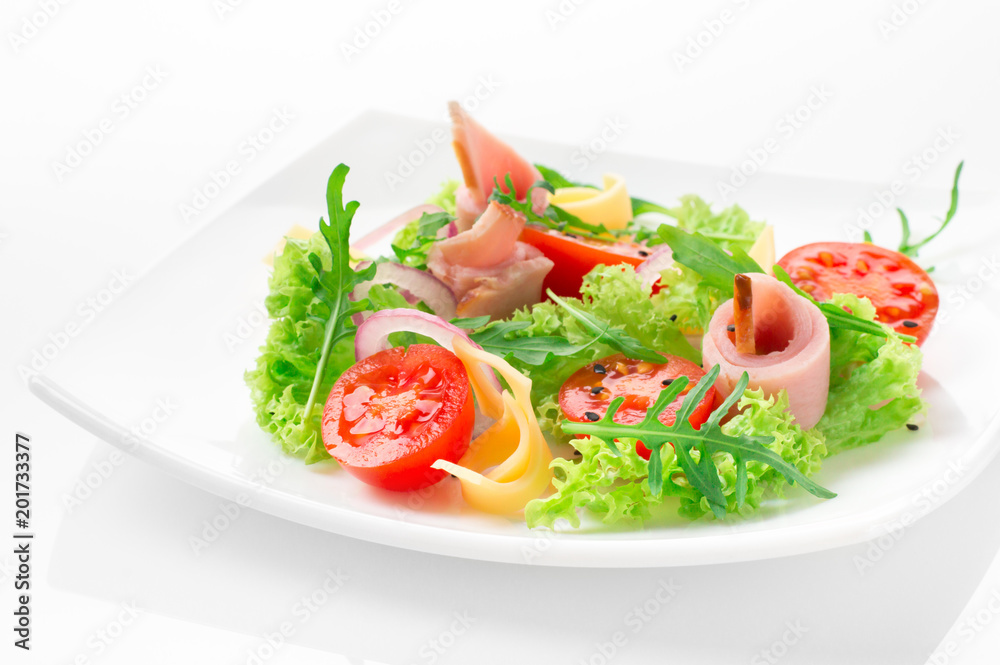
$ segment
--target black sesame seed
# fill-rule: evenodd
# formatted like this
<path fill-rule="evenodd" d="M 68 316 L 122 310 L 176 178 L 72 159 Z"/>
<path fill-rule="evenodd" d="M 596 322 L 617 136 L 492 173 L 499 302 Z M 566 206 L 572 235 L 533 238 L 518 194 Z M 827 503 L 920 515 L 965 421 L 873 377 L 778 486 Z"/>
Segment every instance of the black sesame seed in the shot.
<path fill-rule="evenodd" d="M 579 237 L 575 235 L 570 233 L 565 233 L 566 237 L 574 239 L 575 239 Z"/>
<path fill-rule="evenodd" d="M 590 411 L 586 411 L 584 415 L 589 421 L 593 422 L 599 420 L 600 416 L 596 413 Z"/>
<path fill-rule="evenodd" d="M 576 450 L 574 452 L 574 456 L 582 456 L 582 454 L 580 451 Z"/>
<path fill-rule="evenodd" d="M 669 379 L 665 379 L 660 383 L 665 387 L 670 385 L 673 381 L 673 379 L 667 378 Z"/>
<path fill-rule="evenodd" d="M 727 331 L 730 332 L 735 332 L 735 325 L 733 324 L 731 324 L 727 326 Z"/>
<path fill-rule="evenodd" d="M 591 393 L 594 395 L 600 394 L 604 389 L 604 387 L 602 386 L 595 386 L 591 389 Z"/>
<path fill-rule="evenodd" d="M 457 477 L 453 474 L 449 474 L 451 478 L 455 478 Z"/>
<path fill-rule="evenodd" d="M 670 317 L 670 321 L 674 322 L 677 320 L 677 316 L 676 314 L 672 314 Z"/>
<path fill-rule="evenodd" d="M 912 423 L 908 423 L 906 426 L 908 430 L 912 431 L 916 431 L 919 429 L 918 425 Z"/>
<path fill-rule="evenodd" d="M 909 328 L 913 328 L 918 327 L 919 324 L 917 322 L 910 320 L 905 320 L 901 323 L 906 327 Z"/>
<path fill-rule="evenodd" d="M 639 250 L 638 253 L 640 256 L 647 257 L 649 256 L 649 252 L 644 250 Z"/>
<path fill-rule="evenodd" d="M 606 368 L 602 365 L 598 363 L 594 365 L 593 370 L 595 373 L 602 374 L 606 374 Z"/>

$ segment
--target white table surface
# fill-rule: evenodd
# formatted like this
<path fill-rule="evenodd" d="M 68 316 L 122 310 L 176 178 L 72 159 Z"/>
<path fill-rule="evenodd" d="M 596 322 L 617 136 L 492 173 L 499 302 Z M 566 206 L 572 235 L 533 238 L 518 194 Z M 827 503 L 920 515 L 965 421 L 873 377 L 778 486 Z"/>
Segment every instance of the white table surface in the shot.
<path fill-rule="evenodd" d="M 611 150 L 733 167 L 772 136 L 780 139 L 763 170 L 870 181 L 874 198 L 944 131 L 957 138 L 911 185 L 945 193 L 956 162 L 966 159 L 963 190 L 994 192 L 998 178 L 996 114 L 1000 65 L 995 37 L 1000 5 L 983 1 L 802 3 L 786 0 L 684 3 L 590 0 L 480 4 L 455 0 L 338 2 L 209 0 L 163 3 L 8 0 L 0 14 L 0 119 L 0 272 L 7 370 L 2 380 L 4 437 L 19 430 L 33 436 L 34 531 L 33 650 L 16 650 L 6 627 L 2 662 L 60 663 L 435 663 L 578 662 L 923 663 L 940 644 L 930 663 L 994 663 L 1000 650 L 1000 462 L 995 462 L 965 492 L 909 529 L 862 575 L 855 564 L 869 545 L 777 560 L 722 566 L 638 571 L 562 570 L 487 564 L 406 552 L 346 539 L 248 511 L 201 557 L 192 556 L 188 541 L 218 509 L 219 500 L 128 458 L 58 417 L 27 393 L 16 369 L 119 271 L 140 271 L 198 228 L 183 222 L 178 208 L 227 161 L 240 159 L 241 171 L 198 219 L 208 219 L 365 108 L 442 119 L 446 99 L 481 94 L 477 117 L 496 132 L 584 144 L 597 137 L 608 120 L 624 125 Z M 55 164 L 104 121 L 101 140 L 78 166 L 58 177 Z M 286 127 L 249 159 L 242 142 L 265 127 L 276 110 L 292 116 Z M 98 488 L 72 511 L 64 505 L 80 478 L 104 470 Z M 345 48 L 375 15 L 386 24 L 350 59 Z M 0 557 L 4 616 L 13 605 L 9 553 Z M 815 108 L 793 133 L 778 125 L 811 97 Z M 704 43 L 691 62 L 677 64 L 690 39 Z M 12 454 L 2 455 L 3 487 L 10 488 Z M 889 215 L 876 220 L 876 233 L 897 232 Z M 128 108 L 120 100 L 145 81 Z M 315 606 L 299 600 L 316 592 Z"/>

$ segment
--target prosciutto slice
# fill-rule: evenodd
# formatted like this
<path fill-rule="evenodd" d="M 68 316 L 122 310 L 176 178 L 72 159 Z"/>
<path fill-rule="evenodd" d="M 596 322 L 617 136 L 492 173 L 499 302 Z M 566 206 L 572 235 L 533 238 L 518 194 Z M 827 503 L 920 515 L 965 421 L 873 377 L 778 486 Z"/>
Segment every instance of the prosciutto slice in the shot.
<path fill-rule="evenodd" d="M 784 389 L 788 392 L 790 411 L 803 429 L 811 428 L 819 421 L 826 407 L 829 386 L 830 358 L 829 326 L 819 308 L 773 277 L 755 273 L 750 275 L 753 306 L 754 338 L 757 354 L 741 354 L 736 351 L 733 333 L 726 329 L 734 323 L 733 300 L 722 303 L 714 313 L 703 341 L 703 358 L 706 371 L 717 364 L 722 368 L 715 384 L 719 402 L 729 395 L 744 371 L 749 373 L 749 388 L 762 389 L 768 397 Z"/>
<path fill-rule="evenodd" d="M 486 211 L 470 229 L 435 243 L 428 256 L 427 266 L 430 272 L 449 286 L 458 300 L 457 317 L 470 317 L 488 315 L 495 319 L 507 317 L 517 309 L 540 301 L 542 282 L 554 264 L 537 249 L 517 240 L 526 221 L 524 215 L 496 202 L 491 202 Z"/>
<path fill-rule="evenodd" d="M 448 106 L 452 123 L 453 147 L 462 171 L 464 183 L 456 192 L 456 212 L 460 230 L 466 230 L 486 210 L 488 199 L 494 188 L 494 180 L 499 184 L 502 191 L 510 193 L 505 183 L 506 176 L 510 175 L 517 199 L 524 201 L 532 184 L 542 178 L 538 170 L 514 151 L 511 147 L 496 137 L 477 122 L 457 102 L 451 101 Z M 532 203 L 536 212 L 543 212 L 547 205 L 547 191 L 540 189 L 532 191 Z"/>

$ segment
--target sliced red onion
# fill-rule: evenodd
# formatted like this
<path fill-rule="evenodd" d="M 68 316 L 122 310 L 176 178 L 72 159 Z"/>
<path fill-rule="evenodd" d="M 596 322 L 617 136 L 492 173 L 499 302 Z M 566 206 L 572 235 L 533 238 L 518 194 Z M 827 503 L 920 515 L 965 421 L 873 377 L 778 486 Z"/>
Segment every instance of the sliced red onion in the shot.
<path fill-rule="evenodd" d="M 661 272 L 673 264 L 672 253 L 668 245 L 663 245 L 656 249 L 637 267 L 635 271 L 642 279 L 644 286 L 652 287 L 660 278 Z"/>
<path fill-rule="evenodd" d="M 446 321 L 440 317 L 417 310 L 405 308 L 378 311 L 373 314 L 358 327 L 355 337 L 355 353 L 357 362 L 391 347 L 388 338 L 390 334 L 398 332 L 411 332 L 430 338 L 443 347 L 453 352 L 452 340 L 457 335 L 478 349 L 482 348 L 469 337 L 468 332 Z M 501 386 L 492 369 L 488 368 L 487 374 L 492 380 L 497 390 L 501 390 Z"/>
<path fill-rule="evenodd" d="M 371 280 L 358 285 L 350 295 L 350 300 L 359 300 L 367 297 L 372 284 L 394 284 L 406 300 L 412 304 L 423 300 L 436 314 L 447 320 L 456 315 L 457 300 L 446 284 L 426 271 L 392 262 L 386 262 L 378 264 L 375 276 Z M 363 262 L 358 265 L 359 270 L 365 268 L 371 262 Z"/>

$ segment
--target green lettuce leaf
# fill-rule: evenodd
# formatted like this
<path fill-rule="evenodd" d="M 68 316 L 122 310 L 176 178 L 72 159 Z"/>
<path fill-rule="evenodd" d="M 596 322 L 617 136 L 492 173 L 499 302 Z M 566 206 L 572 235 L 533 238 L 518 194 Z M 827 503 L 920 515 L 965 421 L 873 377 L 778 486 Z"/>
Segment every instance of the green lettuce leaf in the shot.
<path fill-rule="evenodd" d="M 738 205 L 734 205 L 717 213 L 712 212 L 710 205 L 697 195 L 680 196 L 680 205 L 670 209 L 670 213 L 677 221 L 677 227 L 690 232 L 697 232 L 714 241 L 721 247 L 730 252 L 737 248 L 748 252 L 764 228 L 766 223 L 751 220 L 749 214 Z"/>
<path fill-rule="evenodd" d="M 895 335 L 883 337 L 840 328 L 831 328 L 831 376 L 829 397 L 826 410 L 816 428 L 824 433 L 831 454 L 876 441 L 889 432 L 905 426 L 913 416 L 924 411 L 926 407 L 916 382 L 922 364 L 922 353 L 917 346 L 905 343 Z M 869 299 L 847 294 L 837 294 L 830 301 L 838 306 L 849 308 L 855 315 L 867 320 L 875 320 L 876 312 Z M 887 403 L 875 409 L 869 407 Z"/>

